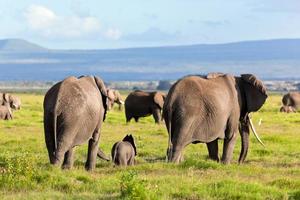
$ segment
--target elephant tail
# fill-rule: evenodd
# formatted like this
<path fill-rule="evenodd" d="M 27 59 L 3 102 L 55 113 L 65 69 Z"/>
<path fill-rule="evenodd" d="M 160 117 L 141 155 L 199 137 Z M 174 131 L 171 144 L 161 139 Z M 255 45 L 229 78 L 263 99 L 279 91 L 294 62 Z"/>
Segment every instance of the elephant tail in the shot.
<path fill-rule="evenodd" d="M 118 142 L 114 144 L 112 150 L 111 154 L 112 158 L 112 162 L 116 164 L 116 159 L 117 151 L 119 144 L 119 142 Z"/>
<path fill-rule="evenodd" d="M 163 114 L 162 114 L 165 120 L 165 123 L 167 127 L 169 139 L 168 137 L 168 146 L 166 160 L 167 162 L 172 156 L 172 139 L 171 141 L 172 135 L 172 129 L 171 125 L 172 119 L 172 109 L 164 108 L 163 110 Z"/>
<path fill-rule="evenodd" d="M 54 137 L 54 145 L 56 151 L 57 148 L 57 116 L 56 109 L 54 110 L 53 119 L 53 123 Z"/>

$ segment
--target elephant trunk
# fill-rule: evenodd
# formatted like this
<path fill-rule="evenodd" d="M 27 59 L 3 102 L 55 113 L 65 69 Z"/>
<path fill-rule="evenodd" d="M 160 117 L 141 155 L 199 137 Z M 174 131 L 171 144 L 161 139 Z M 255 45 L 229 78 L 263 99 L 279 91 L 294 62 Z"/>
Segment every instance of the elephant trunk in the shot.
<path fill-rule="evenodd" d="M 249 131 L 250 133 L 249 126 L 249 119 L 247 116 L 246 120 L 241 122 L 240 127 L 241 143 L 241 150 L 239 159 L 239 163 L 243 163 L 247 155 L 249 146 Z"/>
<path fill-rule="evenodd" d="M 108 161 L 110 161 L 110 158 L 106 155 L 104 153 L 99 147 L 98 149 L 97 156 L 101 159 Z"/>

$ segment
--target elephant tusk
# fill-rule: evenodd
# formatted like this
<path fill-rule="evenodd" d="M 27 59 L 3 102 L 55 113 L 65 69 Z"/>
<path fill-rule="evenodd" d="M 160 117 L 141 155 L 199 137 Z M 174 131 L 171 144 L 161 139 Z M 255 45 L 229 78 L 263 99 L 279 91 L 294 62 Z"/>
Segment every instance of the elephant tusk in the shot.
<path fill-rule="evenodd" d="M 124 102 L 124 101 L 120 100 L 120 102 L 123 106 Z"/>
<path fill-rule="evenodd" d="M 260 126 L 262 122 L 262 118 L 261 117 L 258 123 L 259 127 Z"/>
<path fill-rule="evenodd" d="M 249 118 L 250 128 L 251 126 L 252 131 L 254 134 L 256 138 L 259 142 L 261 145 L 265 147 L 264 143 L 262 142 L 257 133 L 252 122 L 251 118 L 248 116 Z"/>

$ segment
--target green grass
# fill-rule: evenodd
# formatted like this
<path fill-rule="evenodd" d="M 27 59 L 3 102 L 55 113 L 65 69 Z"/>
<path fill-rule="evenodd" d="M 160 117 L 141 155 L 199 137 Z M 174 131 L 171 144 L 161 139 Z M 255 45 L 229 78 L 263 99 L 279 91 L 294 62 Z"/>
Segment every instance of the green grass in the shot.
<path fill-rule="evenodd" d="M 255 126 L 266 146 L 265 148 L 260 145 L 251 134 L 250 149 L 245 164 L 239 165 L 237 162 L 240 149 L 240 137 L 235 147 L 233 163 L 229 165 L 223 165 L 207 159 L 207 150 L 205 144 L 189 145 L 185 150 L 185 161 L 178 165 L 164 162 L 168 138 L 164 124 L 156 125 L 151 117 L 141 119 L 138 124 L 133 121 L 129 124 L 125 123 L 124 113 L 115 109 L 108 114 L 101 133 L 100 147 L 109 155 L 112 146 L 115 142 L 122 139 L 124 135 L 130 133 L 134 135 L 136 140 L 138 153 L 136 166 L 125 168 L 114 167 L 112 163 L 98 160 L 96 170 L 90 173 L 83 170 L 87 152 L 87 143 L 76 148 L 74 170 L 63 170 L 54 167 L 49 164 L 44 138 L 42 117 L 43 113 L 42 106 L 43 96 L 38 94 L 18 94 L 21 98 L 23 105 L 22 109 L 14 113 L 15 119 L 11 121 L 0 121 L 0 199 L 300 199 L 300 113 L 289 114 L 279 113 L 281 97 L 277 95 L 271 95 L 260 112 L 253 114 L 254 125 L 262 118 L 262 126 Z M 221 148 L 222 141 L 218 144 Z"/>

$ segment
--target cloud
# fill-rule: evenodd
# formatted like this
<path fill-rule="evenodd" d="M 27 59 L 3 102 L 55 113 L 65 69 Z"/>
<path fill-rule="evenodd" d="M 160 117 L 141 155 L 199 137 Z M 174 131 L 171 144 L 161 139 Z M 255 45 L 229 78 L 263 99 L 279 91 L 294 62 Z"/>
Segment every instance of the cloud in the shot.
<path fill-rule="evenodd" d="M 197 20 L 191 19 L 187 21 L 189 22 L 187 23 L 194 24 L 201 24 L 209 27 L 213 27 L 213 28 L 222 26 L 230 24 L 230 21 L 226 20 Z"/>
<path fill-rule="evenodd" d="M 115 40 L 117 40 L 121 37 L 122 33 L 119 29 L 114 28 L 110 28 L 105 32 L 105 36 L 108 38 Z"/>
<path fill-rule="evenodd" d="M 295 13 L 299 13 L 300 11 L 300 1 L 298 0 L 292 0 L 285 2 L 284 2 L 281 0 L 263 0 L 265 1 L 260 1 L 248 3 L 248 4 L 251 8 L 252 11 L 259 12 L 282 12 Z"/>
<path fill-rule="evenodd" d="M 179 34 L 178 32 L 174 33 L 171 33 L 165 32 L 158 28 L 154 27 L 152 27 L 145 31 L 140 33 L 127 35 L 125 36 L 124 37 L 125 40 L 136 41 L 166 41 L 171 40 L 177 38 Z"/>
<path fill-rule="evenodd" d="M 62 16 L 57 14 L 49 8 L 39 5 L 32 5 L 27 8 L 24 14 L 27 22 L 28 27 L 33 31 L 37 33 L 42 36 L 50 38 L 80 38 L 97 37 L 101 37 L 112 36 L 106 38 L 113 39 L 119 39 L 121 35 L 121 31 L 117 31 L 114 29 L 102 30 L 101 24 L 98 18 L 90 16 L 79 16 L 75 15 L 69 16 Z"/>

